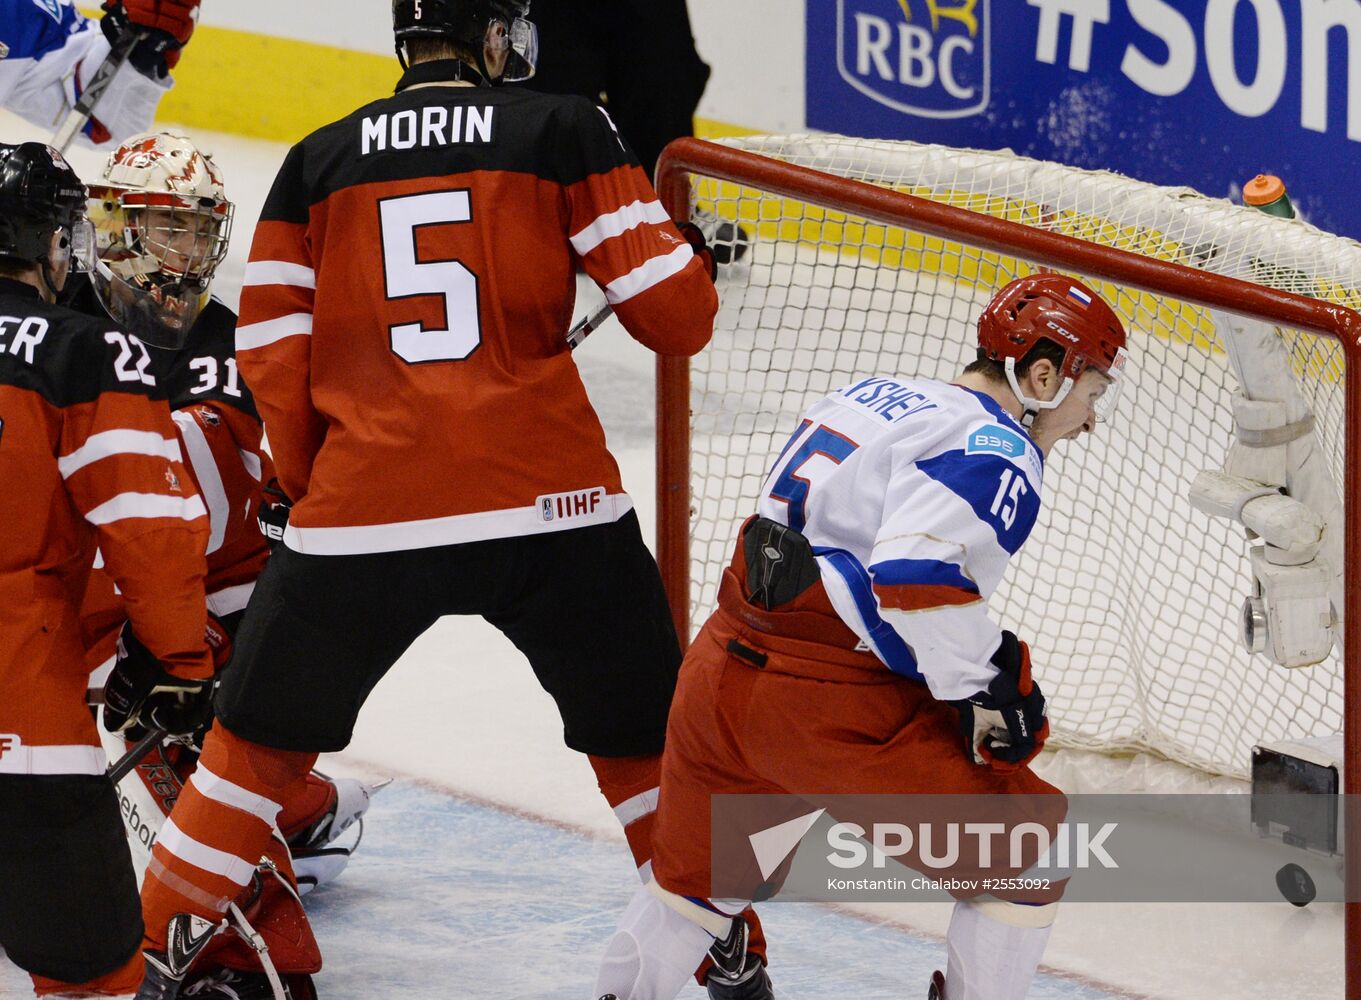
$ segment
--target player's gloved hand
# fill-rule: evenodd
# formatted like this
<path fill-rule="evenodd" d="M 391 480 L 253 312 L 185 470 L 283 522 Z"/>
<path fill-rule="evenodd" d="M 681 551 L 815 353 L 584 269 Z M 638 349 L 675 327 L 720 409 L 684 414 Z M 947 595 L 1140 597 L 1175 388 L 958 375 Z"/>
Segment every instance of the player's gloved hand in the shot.
<path fill-rule="evenodd" d="M 119 636 L 115 666 L 105 685 L 103 723 L 109 732 L 129 734 L 136 727 L 162 729 L 172 735 L 190 734 L 208 721 L 211 713 L 212 678 L 188 679 L 171 674 L 136 637 L 129 623 L 125 623 Z M 204 639 L 213 654 L 215 666 L 220 667 L 230 656 L 231 640 L 220 622 L 209 614 Z"/>
<path fill-rule="evenodd" d="M 991 660 L 999 671 L 987 690 L 970 698 L 950 702 L 959 711 L 964 752 L 977 764 L 986 764 L 1001 772 L 1014 771 L 1025 765 L 1039 753 L 1049 733 L 1045 700 L 1039 687 L 1032 679 L 1028 646 L 1009 631 L 1003 631 L 1001 644 Z"/>
<path fill-rule="evenodd" d="M 717 273 L 717 265 L 713 251 L 708 245 L 706 237 L 700 228 L 692 222 L 686 221 L 675 223 L 681 234 L 691 246 L 696 256 L 700 258 L 711 279 L 716 281 Z"/>
<path fill-rule="evenodd" d="M 283 491 L 276 479 L 271 479 L 262 489 L 261 499 L 257 511 L 257 522 L 260 530 L 267 540 L 272 550 L 282 541 L 285 529 L 288 525 L 292 502 Z"/>
<path fill-rule="evenodd" d="M 136 69 L 144 75 L 155 78 L 164 77 L 178 62 L 181 48 L 189 41 L 196 23 L 199 0 L 105 0 L 102 8 L 105 13 L 100 27 L 111 45 L 127 31 L 142 31 L 146 36 L 132 51 L 128 59 Z"/>

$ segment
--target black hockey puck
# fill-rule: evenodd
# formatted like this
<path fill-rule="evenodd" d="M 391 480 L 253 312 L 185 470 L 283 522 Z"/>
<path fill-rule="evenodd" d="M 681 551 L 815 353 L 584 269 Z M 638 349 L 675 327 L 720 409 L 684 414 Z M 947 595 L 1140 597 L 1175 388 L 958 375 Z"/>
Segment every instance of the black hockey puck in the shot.
<path fill-rule="evenodd" d="M 1294 906 L 1304 907 L 1316 898 L 1317 892 L 1315 882 L 1306 870 L 1296 863 L 1288 863 L 1279 869 L 1276 875 L 1276 884 L 1282 896 Z"/>
<path fill-rule="evenodd" d="M 710 247 L 716 262 L 720 264 L 728 264 L 740 259 L 745 255 L 750 244 L 750 235 L 740 226 L 730 221 L 719 221 L 715 228 Z"/>

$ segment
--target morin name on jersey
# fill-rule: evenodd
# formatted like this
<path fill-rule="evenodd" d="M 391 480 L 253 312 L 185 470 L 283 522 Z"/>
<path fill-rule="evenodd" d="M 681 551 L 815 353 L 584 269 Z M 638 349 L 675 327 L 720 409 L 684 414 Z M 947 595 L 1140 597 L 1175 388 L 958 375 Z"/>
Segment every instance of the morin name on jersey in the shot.
<path fill-rule="evenodd" d="M 433 105 L 421 108 L 364 118 L 361 125 L 361 156 L 392 149 L 397 150 L 464 144 L 492 142 L 494 106 L 457 106 L 451 107 Z"/>

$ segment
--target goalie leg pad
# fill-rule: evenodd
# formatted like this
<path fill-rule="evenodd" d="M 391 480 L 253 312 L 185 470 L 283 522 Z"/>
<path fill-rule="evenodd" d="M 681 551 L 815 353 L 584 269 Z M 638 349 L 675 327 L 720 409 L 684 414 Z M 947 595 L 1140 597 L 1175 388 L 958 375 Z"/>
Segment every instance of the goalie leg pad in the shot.
<path fill-rule="evenodd" d="M 951 1000 L 1024 1000 L 1041 959 L 1051 931 L 1056 904 L 1039 907 L 996 901 L 956 903 L 947 935 L 948 957 L 945 994 Z"/>
<path fill-rule="evenodd" d="M 84 983 L 118 971 L 137 953 L 143 926 L 135 879 L 114 789 L 102 775 L 0 775 L 0 863 L 0 945 L 16 965 L 33 975 L 68 984 Z"/>

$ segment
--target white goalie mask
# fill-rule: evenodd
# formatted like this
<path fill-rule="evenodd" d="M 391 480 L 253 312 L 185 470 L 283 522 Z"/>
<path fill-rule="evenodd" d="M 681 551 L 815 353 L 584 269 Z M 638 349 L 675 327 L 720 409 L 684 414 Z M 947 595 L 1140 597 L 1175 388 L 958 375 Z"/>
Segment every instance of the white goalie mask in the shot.
<path fill-rule="evenodd" d="M 141 134 L 126 141 L 111 154 L 98 180 L 90 184 L 89 217 L 95 228 L 97 259 L 92 277 L 96 294 L 111 317 L 150 346 L 175 350 L 181 348 L 207 301 L 212 278 L 227 252 L 233 212 L 216 165 L 186 137 L 167 132 Z"/>

